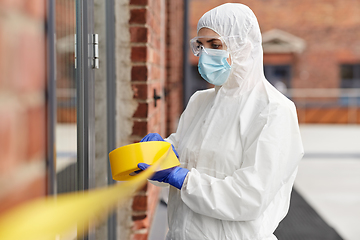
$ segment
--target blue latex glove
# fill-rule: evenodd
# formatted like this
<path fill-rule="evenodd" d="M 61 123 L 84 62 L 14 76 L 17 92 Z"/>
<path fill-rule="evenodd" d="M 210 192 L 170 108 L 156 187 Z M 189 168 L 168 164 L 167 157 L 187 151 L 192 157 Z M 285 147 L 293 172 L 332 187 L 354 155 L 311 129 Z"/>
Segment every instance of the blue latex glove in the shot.
<path fill-rule="evenodd" d="M 164 141 L 164 139 L 157 133 L 150 133 L 146 135 L 140 142 L 155 141 Z M 173 151 L 175 154 L 178 159 L 179 157 L 179 156 L 173 145 L 171 144 Z"/>
<path fill-rule="evenodd" d="M 152 180 L 167 183 L 179 189 L 181 189 L 186 176 L 188 174 L 189 170 L 184 168 L 178 167 L 175 167 L 171 168 L 155 172 L 155 174 L 149 179 Z M 151 166 L 145 163 L 139 163 L 138 166 L 141 170 L 144 170 Z"/>

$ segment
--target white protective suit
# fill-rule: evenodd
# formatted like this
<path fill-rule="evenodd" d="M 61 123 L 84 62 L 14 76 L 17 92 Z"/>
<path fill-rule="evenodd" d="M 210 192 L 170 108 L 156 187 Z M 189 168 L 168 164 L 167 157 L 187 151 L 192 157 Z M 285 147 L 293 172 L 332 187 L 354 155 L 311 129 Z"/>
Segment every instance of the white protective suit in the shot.
<path fill-rule="evenodd" d="M 212 29 L 220 35 L 226 37 L 225 42 L 230 52 L 232 64 L 230 76 L 223 86 L 196 92 L 191 98 L 180 119 L 177 131 L 166 139 L 175 146 L 180 156 L 181 166 L 190 170 L 181 190 L 170 187 L 168 206 L 169 231 L 166 239 L 181 240 L 200 240 L 204 239 L 221 240 L 265 240 L 276 239 L 273 233 L 288 211 L 291 191 L 297 171 L 298 164 L 303 155 L 303 148 L 294 104 L 278 91 L 265 79 L 263 71 L 263 55 L 260 29 L 255 15 L 247 6 L 240 4 L 224 4 L 204 14 L 198 23 L 198 30 L 204 27 Z"/>

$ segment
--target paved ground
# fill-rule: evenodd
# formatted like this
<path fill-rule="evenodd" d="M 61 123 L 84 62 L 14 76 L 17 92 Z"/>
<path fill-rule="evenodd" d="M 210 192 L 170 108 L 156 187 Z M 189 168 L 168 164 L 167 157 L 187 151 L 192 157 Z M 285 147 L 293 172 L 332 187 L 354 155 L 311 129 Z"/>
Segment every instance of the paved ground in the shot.
<path fill-rule="evenodd" d="M 306 154 L 299 167 L 299 171 L 297 179 L 295 183 L 295 190 L 293 195 L 292 206 L 287 224 L 293 228 L 292 234 L 298 232 L 297 236 L 290 239 L 308 240 L 312 239 L 316 240 L 320 240 L 319 233 L 322 235 L 324 240 L 336 239 L 353 240 L 360 240 L 360 228 L 358 227 L 360 220 L 360 126 L 352 125 L 301 125 L 301 131 Z M 150 240 L 160 240 L 164 238 L 167 227 L 166 220 L 166 206 L 160 203 L 159 205 L 149 237 Z M 306 218 L 306 221 L 313 221 L 312 224 L 290 224 L 295 222 L 299 216 Z M 303 236 L 306 231 L 307 237 L 300 236 L 301 233 Z"/>
<path fill-rule="evenodd" d="M 302 125 L 301 130 L 306 155 L 300 164 L 298 176 L 295 185 L 296 189 L 327 223 L 331 226 L 346 240 L 360 240 L 360 230 L 359 226 L 360 220 L 360 125 Z"/>
<path fill-rule="evenodd" d="M 291 197 L 291 202 L 289 211 L 286 217 L 280 222 L 278 227 L 274 233 L 278 240 L 344 240 L 337 231 L 327 224 L 324 220 L 305 200 L 294 188 Z"/>

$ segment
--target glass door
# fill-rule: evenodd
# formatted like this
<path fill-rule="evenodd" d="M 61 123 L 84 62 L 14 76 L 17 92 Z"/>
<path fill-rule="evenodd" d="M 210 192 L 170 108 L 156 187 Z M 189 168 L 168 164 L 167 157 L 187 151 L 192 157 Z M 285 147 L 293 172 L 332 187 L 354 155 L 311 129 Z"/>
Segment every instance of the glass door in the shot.
<path fill-rule="evenodd" d="M 91 168 L 90 167 L 93 157 L 93 146 L 94 138 L 92 128 L 94 121 L 94 106 L 93 102 L 94 96 L 93 57 L 92 44 L 93 46 L 92 21 L 91 1 L 71 0 L 54 0 L 55 14 L 55 70 L 55 101 L 56 103 L 55 146 L 54 166 L 56 170 L 56 183 L 54 193 L 60 193 L 88 189 L 90 185 Z"/>
<path fill-rule="evenodd" d="M 85 190 L 92 187 L 92 167 L 94 155 L 94 101 L 94 74 L 93 47 L 94 43 L 93 32 L 93 0 L 48 0 L 48 22 L 47 26 L 48 46 L 48 170 L 49 194 L 57 195 L 62 193 Z M 82 229 L 75 229 L 69 239 L 77 239 L 77 233 Z M 89 235 L 83 238 L 88 239 Z"/>

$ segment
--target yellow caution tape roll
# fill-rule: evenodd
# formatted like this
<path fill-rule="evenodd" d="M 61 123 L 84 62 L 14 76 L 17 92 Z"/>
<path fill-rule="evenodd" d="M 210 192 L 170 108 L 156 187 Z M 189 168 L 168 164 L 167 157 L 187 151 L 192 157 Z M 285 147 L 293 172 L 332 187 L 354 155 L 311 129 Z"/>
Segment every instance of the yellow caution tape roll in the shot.
<path fill-rule="evenodd" d="M 136 143 L 124 146 L 116 149 L 109 153 L 110 164 L 113 178 L 115 180 L 122 181 L 126 181 L 131 180 L 134 172 L 141 169 L 137 168 L 138 163 L 146 163 L 150 165 L 153 165 L 155 161 L 165 154 L 171 147 L 170 143 L 162 141 L 150 141 L 148 142 Z M 178 159 L 173 151 L 171 150 L 164 161 L 164 163 L 159 170 L 165 169 L 180 165 Z"/>

